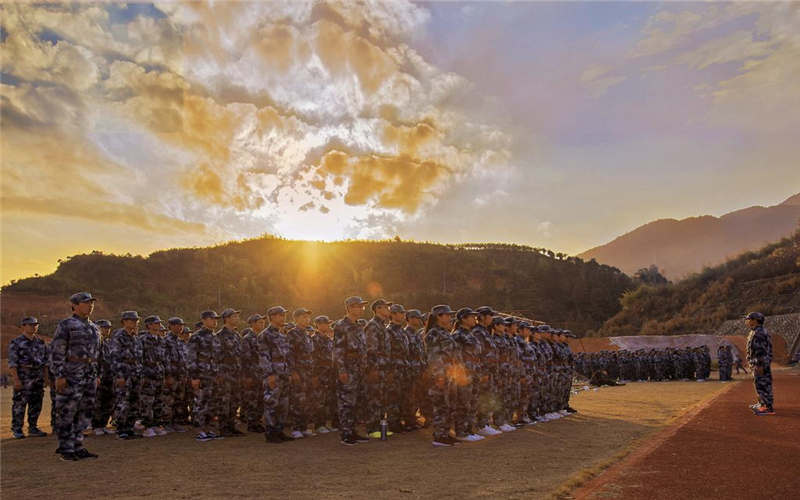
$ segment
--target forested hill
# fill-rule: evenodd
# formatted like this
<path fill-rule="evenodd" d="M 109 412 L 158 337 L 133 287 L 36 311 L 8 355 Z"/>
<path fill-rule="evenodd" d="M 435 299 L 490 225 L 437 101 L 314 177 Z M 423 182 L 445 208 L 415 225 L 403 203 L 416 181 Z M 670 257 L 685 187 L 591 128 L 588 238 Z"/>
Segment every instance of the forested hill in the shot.
<path fill-rule="evenodd" d="M 626 293 L 622 299 L 622 310 L 606 322 L 596 335 L 601 336 L 630 335 L 653 335 L 695 333 L 709 333 L 728 319 L 741 318 L 746 312 L 756 310 L 768 315 L 800 312 L 800 229 L 790 237 L 752 252 L 747 252 L 721 265 L 706 269 L 678 283 L 653 286 L 644 285 L 632 292 Z"/>
<path fill-rule="evenodd" d="M 63 261 L 52 275 L 19 280 L 3 288 L 5 298 L 27 294 L 65 297 L 78 290 L 89 290 L 103 301 L 103 310 L 110 312 L 134 309 L 146 314 L 179 315 L 194 320 L 203 309 L 235 307 L 247 314 L 265 311 L 270 305 L 281 304 L 288 308 L 304 306 L 318 313 L 339 317 L 343 311 L 343 298 L 356 293 L 369 299 L 379 296 L 425 310 L 439 303 L 448 303 L 454 307 L 489 304 L 504 311 L 520 313 L 580 332 L 596 328 L 620 310 L 619 297 L 635 286 L 631 278 L 615 268 L 540 249 L 516 245 L 494 244 L 448 245 L 394 241 L 305 242 L 265 237 L 208 248 L 176 249 L 156 252 L 147 257 L 106 255 L 99 253 L 73 256 Z"/>

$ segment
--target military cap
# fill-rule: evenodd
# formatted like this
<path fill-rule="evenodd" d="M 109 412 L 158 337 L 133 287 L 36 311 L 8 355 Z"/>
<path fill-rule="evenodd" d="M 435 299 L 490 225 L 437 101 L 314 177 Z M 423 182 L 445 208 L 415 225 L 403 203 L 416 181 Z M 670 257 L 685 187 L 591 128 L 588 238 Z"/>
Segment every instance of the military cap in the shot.
<path fill-rule="evenodd" d="M 476 309 L 476 313 L 479 315 L 495 315 L 498 313 L 489 306 L 482 306 Z"/>
<path fill-rule="evenodd" d="M 267 317 L 270 317 L 279 314 L 284 314 L 288 312 L 284 307 L 280 306 L 273 306 L 267 310 Z"/>
<path fill-rule="evenodd" d="M 322 315 L 315 317 L 314 320 L 313 320 L 315 324 L 326 323 L 330 323 L 330 320 L 328 316 L 324 315 Z"/>
<path fill-rule="evenodd" d="M 524 329 L 532 329 L 532 325 L 529 322 L 525 321 L 521 321 L 519 325 L 519 328 Z"/>
<path fill-rule="evenodd" d="M 79 292 L 74 294 L 70 297 L 70 301 L 72 304 L 76 304 L 89 302 L 96 301 L 89 292 Z"/>
<path fill-rule="evenodd" d="M 215 311 L 211 310 L 206 310 L 201 313 L 201 318 L 204 319 L 210 318 L 215 319 L 220 319 L 220 317 Z"/>
<path fill-rule="evenodd" d="M 389 307 L 389 311 L 392 313 L 405 313 L 406 311 L 403 305 L 401 304 L 393 304 Z"/>
<path fill-rule="evenodd" d="M 416 309 L 409 309 L 411 310 L 407 310 L 406 315 L 407 318 L 414 318 L 423 319 L 423 315 L 420 310 Z"/>
<path fill-rule="evenodd" d="M 549 333 L 550 331 L 550 327 L 547 325 L 539 325 L 536 329 L 537 332 L 542 333 Z"/>
<path fill-rule="evenodd" d="M 144 324 L 146 325 L 154 323 L 161 323 L 161 319 L 156 315 L 152 315 L 147 317 L 144 319 Z"/>
<path fill-rule="evenodd" d="M 104 328 L 110 328 L 112 325 L 110 321 L 103 319 L 99 320 L 94 323 L 99 327 Z"/>
<path fill-rule="evenodd" d="M 236 310 L 232 308 L 227 308 L 222 312 L 221 316 L 223 319 L 239 313 L 241 312 L 240 310 Z"/>
<path fill-rule="evenodd" d="M 762 313 L 758 312 L 749 312 L 745 317 L 745 319 L 749 319 L 759 321 L 757 322 L 762 323 L 765 321 L 765 317 Z"/>
<path fill-rule="evenodd" d="M 468 316 L 473 315 L 478 315 L 475 311 L 468 307 L 464 307 L 464 308 L 459 309 L 456 314 L 457 319 L 460 320 Z"/>
<path fill-rule="evenodd" d="M 368 302 L 362 299 L 361 297 L 357 296 L 349 296 L 345 301 L 345 306 L 348 308 L 355 305 L 366 305 Z"/>
<path fill-rule="evenodd" d="M 123 311 L 121 314 L 121 320 L 139 320 L 140 318 L 137 312 L 135 311 Z"/>
<path fill-rule="evenodd" d="M 185 325 L 185 323 L 183 319 L 179 317 L 172 317 L 168 319 L 168 324 L 173 325 Z"/>
<path fill-rule="evenodd" d="M 504 319 L 504 322 L 506 326 L 509 326 L 515 323 L 518 323 L 512 317 L 508 317 Z"/>
<path fill-rule="evenodd" d="M 35 325 L 39 324 L 37 318 L 30 316 L 28 317 L 24 317 L 21 321 L 21 325 Z"/>
<path fill-rule="evenodd" d="M 391 303 L 381 298 L 379 298 L 372 302 L 370 306 L 372 311 L 375 311 L 376 308 L 382 306 L 389 306 L 392 304 Z"/>
<path fill-rule="evenodd" d="M 436 316 L 444 314 L 449 314 L 451 315 L 456 313 L 452 310 L 449 305 L 437 305 L 432 308 L 431 313 L 432 315 L 436 315 Z"/>
<path fill-rule="evenodd" d="M 254 323 L 262 319 L 264 319 L 264 317 L 259 314 L 256 313 L 251 315 L 247 318 L 247 322 L 250 324 Z"/>
<path fill-rule="evenodd" d="M 304 308 L 297 308 L 293 313 L 293 318 L 297 318 L 302 315 L 309 314 L 309 316 L 312 312 L 311 310 Z"/>
<path fill-rule="evenodd" d="M 505 324 L 505 318 L 504 318 L 500 316 L 496 316 L 492 318 L 492 320 L 491 324 L 494 325 Z"/>

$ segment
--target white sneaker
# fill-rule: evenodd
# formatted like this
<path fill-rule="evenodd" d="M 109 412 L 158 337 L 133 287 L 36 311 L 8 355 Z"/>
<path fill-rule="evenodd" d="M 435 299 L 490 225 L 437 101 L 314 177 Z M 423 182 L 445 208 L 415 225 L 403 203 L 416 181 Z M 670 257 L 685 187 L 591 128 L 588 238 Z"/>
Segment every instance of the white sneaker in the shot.
<path fill-rule="evenodd" d="M 106 427 L 106 428 L 102 429 L 105 434 L 112 435 L 116 434 L 116 430 L 111 428 Z"/>
<path fill-rule="evenodd" d="M 522 422 L 527 425 L 529 425 L 534 422 L 526 415 L 522 417 L 521 422 Z"/>
<path fill-rule="evenodd" d="M 134 429 L 140 431 L 144 430 L 145 428 L 143 424 L 142 424 L 140 420 L 137 420 L 134 425 Z"/>
<path fill-rule="evenodd" d="M 330 430 L 324 426 L 319 426 L 316 430 L 317 433 L 320 434 L 326 434 L 330 432 Z"/>
<path fill-rule="evenodd" d="M 173 426 L 174 430 L 179 433 L 187 432 L 187 430 L 184 426 L 180 425 L 177 425 Z"/>
<path fill-rule="evenodd" d="M 176 432 L 175 428 L 173 426 L 167 425 L 165 426 L 163 426 L 163 428 L 167 433 L 171 433 Z"/>
<path fill-rule="evenodd" d="M 472 439 L 472 441 L 479 441 L 485 439 L 484 436 L 482 436 L 478 434 L 470 434 L 470 436 Z"/>
<path fill-rule="evenodd" d="M 159 436 L 164 436 L 168 434 L 168 433 L 165 428 L 160 426 L 161 427 L 156 428 L 155 431 Z"/>
<path fill-rule="evenodd" d="M 338 432 L 339 429 L 336 427 L 330 426 L 332 427 L 328 427 L 328 429 L 331 433 Z"/>
<path fill-rule="evenodd" d="M 312 437 L 317 435 L 312 431 L 308 430 L 305 430 L 301 433 L 306 437 Z"/>
<path fill-rule="evenodd" d="M 492 426 L 488 426 L 490 435 L 497 435 L 502 434 L 502 431 L 501 431 L 496 428 Z"/>
<path fill-rule="evenodd" d="M 456 439 L 463 442 L 470 441 L 469 436 L 465 435 L 458 435 L 454 438 Z"/>
<path fill-rule="evenodd" d="M 490 427 L 490 426 L 487 425 L 477 431 L 478 434 L 484 436 L 489 436 L 494 435 Z"/>
<path fill-rule="evenodd" d="M 148 438 L 156 437 L 158 435 L 157 434 L 156 430 L 152 427 L 150 427 L 145 430 L 142 434 L 143 437 Z"/>
<path fill-rule="evenodd" d="M 501 425 L 499 428 L 502 432 L 509 432 L 517 430 L 516 428 L 506 423 L 506 424 Z"/>
<path fill-rule="evenodd" d="M 565 409 L 563 409 L 559 411 L 560 414 L 564 416 L 566 416 L 570 413 Z"/>
<path fill-rule="evenodd" d="M 303 432 L 295 430 L 290 434 L 291 437 L 295 439 L 301 439 L 305 437 L 303 433 Z"/>
<path fill-rule="evenodd" d="M 104 429 L 102 428 L 98 428 L 94 429 L 94 434 L 97 436 L 101 436 L 105 434 Z"/>

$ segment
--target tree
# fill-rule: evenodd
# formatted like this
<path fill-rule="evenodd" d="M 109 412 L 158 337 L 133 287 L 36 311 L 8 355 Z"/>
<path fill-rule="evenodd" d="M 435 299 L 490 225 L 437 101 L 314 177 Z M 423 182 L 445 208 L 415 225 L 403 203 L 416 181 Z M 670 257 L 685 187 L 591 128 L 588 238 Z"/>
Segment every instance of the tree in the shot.
<path fill-rule="evenodd" d="M 634 280 L 642 284 L 651 285 L 664 285 L 670 283 L 660 272 L 657 266 L 652 264 L 648 267 L 639 269 L 633 276 Z"/>

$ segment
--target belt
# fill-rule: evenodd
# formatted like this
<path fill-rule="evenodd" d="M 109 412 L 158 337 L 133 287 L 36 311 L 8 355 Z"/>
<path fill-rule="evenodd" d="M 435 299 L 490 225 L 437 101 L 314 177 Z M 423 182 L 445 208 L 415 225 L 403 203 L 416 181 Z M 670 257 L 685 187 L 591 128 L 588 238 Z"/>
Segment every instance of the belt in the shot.
<path fill-rule="evenodd" d="M 70 356 L 67 358 L 69 362 L 78 362 L 88 364 L 95 362 L 97 360 L 94 358 L 83 358 L 75 356 Z"/>

